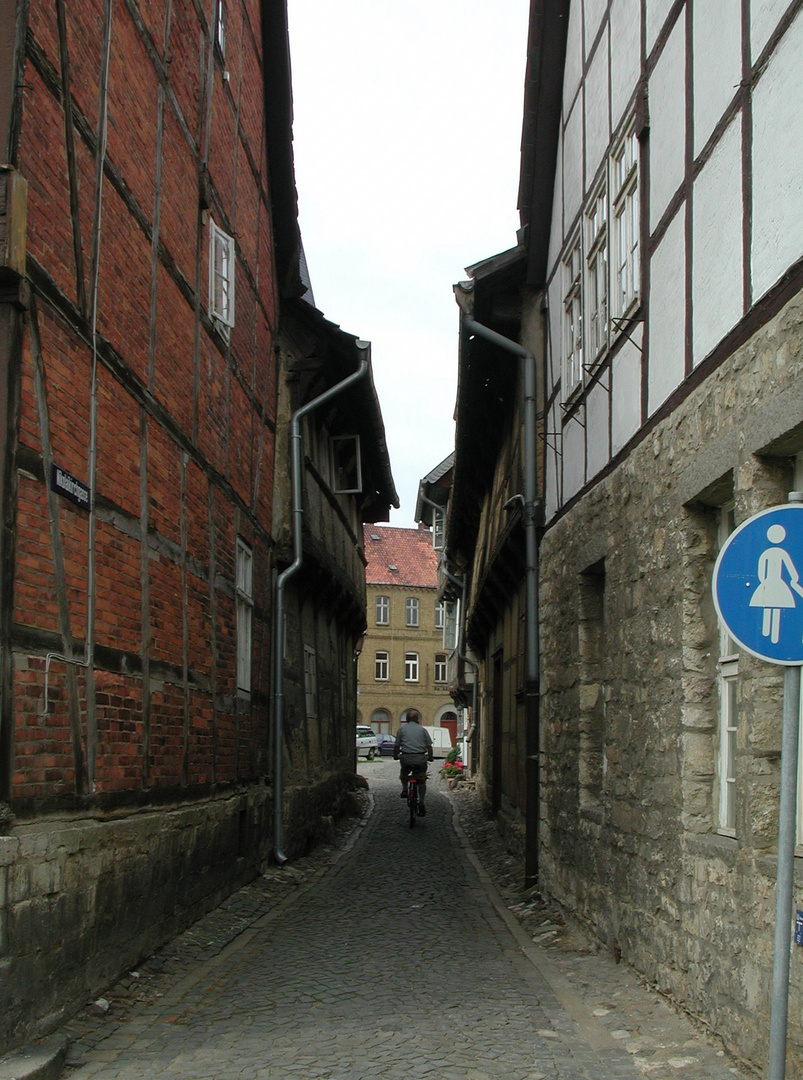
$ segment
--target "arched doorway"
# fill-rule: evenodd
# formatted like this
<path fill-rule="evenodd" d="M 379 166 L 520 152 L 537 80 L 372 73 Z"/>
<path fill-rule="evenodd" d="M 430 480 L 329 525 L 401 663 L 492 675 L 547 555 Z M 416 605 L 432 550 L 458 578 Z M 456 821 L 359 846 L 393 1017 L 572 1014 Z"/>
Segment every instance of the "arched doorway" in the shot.
<path fill-rule="evenodd" d="M 391 716 L 387 709 L 377 709 L 372 712 L 370 720 L 370 725 L 377 734 L 392 734 L 391 727 Z"/>
<path fill-rule="evenodd" d="M 450 710 L 444 713 L 440 719 L 440 727 L 444 728 L 449 731 L 451 742 L 454 747 L 457 743 L 457 726 L 458 722 L 456 713 Z"/>

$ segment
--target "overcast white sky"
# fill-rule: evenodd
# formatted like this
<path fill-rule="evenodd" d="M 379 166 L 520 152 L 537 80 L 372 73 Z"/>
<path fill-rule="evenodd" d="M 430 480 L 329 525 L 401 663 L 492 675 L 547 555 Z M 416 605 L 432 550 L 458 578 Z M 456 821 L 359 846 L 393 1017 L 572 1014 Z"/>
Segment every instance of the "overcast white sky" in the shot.
<path fill-rule="evenodd" d="M 529 0 L 332 0 L 288 0 L 294 103 L 294 145 L 301 231 L 317 308 L 345 331 L 371 341 L 374 376 L 385 425 L 393 474 L 402 507 L 391 513 L 391 525 L 412 528 L 418 482 L 453 450 L 459 316 L 451 286 L 466 277 L 464 268 L 516 245 L 517 195 Z"/>

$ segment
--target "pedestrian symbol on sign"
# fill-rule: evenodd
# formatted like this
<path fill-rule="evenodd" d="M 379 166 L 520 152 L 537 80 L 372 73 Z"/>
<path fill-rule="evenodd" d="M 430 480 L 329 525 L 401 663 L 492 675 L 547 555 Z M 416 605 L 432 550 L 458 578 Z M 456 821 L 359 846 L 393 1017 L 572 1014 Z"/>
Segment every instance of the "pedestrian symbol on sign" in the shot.
<path fill-rule="evenodd" d="M 786 536 L 786 529 L 781 524 L 772 524 L 767 531 L 767 538 L 774 546 L 765 550 L 759 558 L 758 575 L 760 583 L 751 597 L 750 606 L 763 608 L 762 635 L 770 638 L 773 645 L 779 641 L 780 629 L 780 617 L 782 609 L 795 607 L 795 600 L 792 589 L 803 598 L 803 589 L 799 583 L 799 576 L 790 556 L 783 548 L 776 546 L 783 542 Z M 789 576 L 789 586 L 783 579 L 784 568 Z"/>

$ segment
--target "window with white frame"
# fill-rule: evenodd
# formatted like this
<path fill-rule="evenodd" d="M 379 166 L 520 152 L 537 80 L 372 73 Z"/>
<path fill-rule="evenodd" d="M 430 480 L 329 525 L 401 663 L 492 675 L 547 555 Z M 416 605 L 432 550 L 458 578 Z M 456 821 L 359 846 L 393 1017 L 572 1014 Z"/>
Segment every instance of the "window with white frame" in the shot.
<path fill-rule="evenodd" d="M 445 601 L 445 617 L 443 631 L 443 645 L 446 650 L 455 650 L 458 644 L 459 626 L 459 601 Z"/>
<path fill-rule="evenodd" d="M 375 654 L 375 681 L 388 681 L 389 677 L 389 655 L 387 651 L 377 651 Z"/>
<path fill-rule="evenodd" d="M 375 613 L 377 625 L 387 625 L 389 622 L 389 597 L 382 595 L 376 597 Z"/>
<path fill-rule="evenodd" d="M 436 550 L 443 550 L 445 543 L 445 535 L 446 513 L 445 509 L 441 508 L 433 510 L 433 548 Z"/>
<path fill-rule="evenodd" d="M 251 691 L 252 636 L 253 612 L 254 601 L 253 596 L 253 551 L 245 542 L 238 538 L 236 544 L 236 614 L 237 636 L 237 689 Z"/>
<path fill-rule="evenodd" d="M 436 653 L 434 660 L 434 681 L 437 683 L 445 683 L 447 680 L 447 657 L 445 653 Z"/>
<path fill-rule="evenodd" d="M 408 597 L 405 604 L 406 624 L 407 627 L 418 627 L 419 623 L 419 602 L 417 597 Z"/>
<path fill-rule="evenodd" d="M 631 122 L 625 134 L 613 151 L 611 158 L 612 278 L 611 297 L 612 315 L 616 318 L 623 318 L 637 300 L 639 291 L 639 203 L 638 180 L 638 142 Z"/>
<path fill-rule="evenodd" d="M 567 399 L 581 383 L 583 374 L 583 332 L 581 236 L 579 231 L 570 245 L 563 264 L 564 282 L 564 317 L 563 396 Z"/>
<path fill-rule="evenodd" d="M 317 665 L 315 648 L 304 644 L 304 681 L 306 716 L 311 717 L 317 716 Z"/>
<path fill-rule="evenodd" d="M 720 705 L 717 770 L 718 774 L 718 803 L 717 822 L 718 832 L 735 837 L 736 827 L 736 759 L 738 722 L 739 656 L 734 642 L 723 625 L 719 626 L 719 648 L 718 677 Z M 735 527 L 734 504 L 728 503 L 721 507 L 719 513 L 718 540 L 720 550 Z"/>
<path fill-rule="evenodd" d="M 216 44 L 220 54 L 221 58 L 225 58 L 226 44 L 226 12 L 224 0 L 218 0 L 217 4 L 216 23 Z"/>
<path fill-rule="evenodd" d="M 445 620 L 445 601 L 436 601 L 435 606 L 435 629 L 443 629 Z"/>
<path fill-rule="evenodd" d="M 410 682 L 417 682 L 419 677 L 419 657 L 417 653 L 408 651 L 405 655 L 405 681 Z"/>
<path fill-rule="evenodd" d="M 221 229 L 210 219 L 209 291 L 209 308 L 211 317 L 219 323 L 223 333 L 227 336 L 234 323 L 235 248 L 235 239 Z"/>
<path fill-rule="evenodd" d="M 603 181 L 592 196 L 585 213 L 585 270 L 586 326 L 588 335 L 587 348 L 590 363 L 596 360 L 608 346 L 608 242 L 607 219 L 607 188 Z"/>

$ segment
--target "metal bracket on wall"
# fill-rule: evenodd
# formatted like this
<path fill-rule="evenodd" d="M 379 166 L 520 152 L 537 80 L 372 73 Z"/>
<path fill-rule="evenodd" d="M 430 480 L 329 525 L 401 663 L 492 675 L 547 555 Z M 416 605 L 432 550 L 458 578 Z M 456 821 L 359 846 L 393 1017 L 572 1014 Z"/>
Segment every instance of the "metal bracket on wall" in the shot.
<path fill-rule="evenodd" d="M 88 661 L 83 661 L 55 653 L 47 653 L 46 658 L 44 689 L 44 708 L 40 716 L 41 718 L 49 714 L 49 677 L 51 661 L 55 660 L 73 666 L 86 668 L 90 667 Z"/>
<path fill-rule="evenodd" d="M 573 404 L 567 405 L 563 403 L 559 403 L 559 407 L 563 413 L 564 419 L 577 422 L 583 429 L 587 428 L 584 420 L 581 420 L 578 414 L 581 408 L 585 411 L 586 407 L 586 403 L 583 399 L 579 404 Z"/>
<path fill-rule="evenodd" d="M 539 432 L 538 437 L 559 456 L 562 456 L 562 448 L 558 440 L 561 440 L 563 436 L 563 432 L 553 432 L 547 431 L 545 432 Z M 549 440 L 554 439 L 554 443 Z"/>
<path fill-rule="evenodd" d="M 636 325 L 644 323 L 644 317 L 638 319 L 624 318 L 615 319 L 611 317 L 611 325 L 615 333 L 619 333 L 623 334 L 639 352 L 643 355 L 643 349 L 636 343 L 628 332 L 623 327 L 630 324 Z"/>

